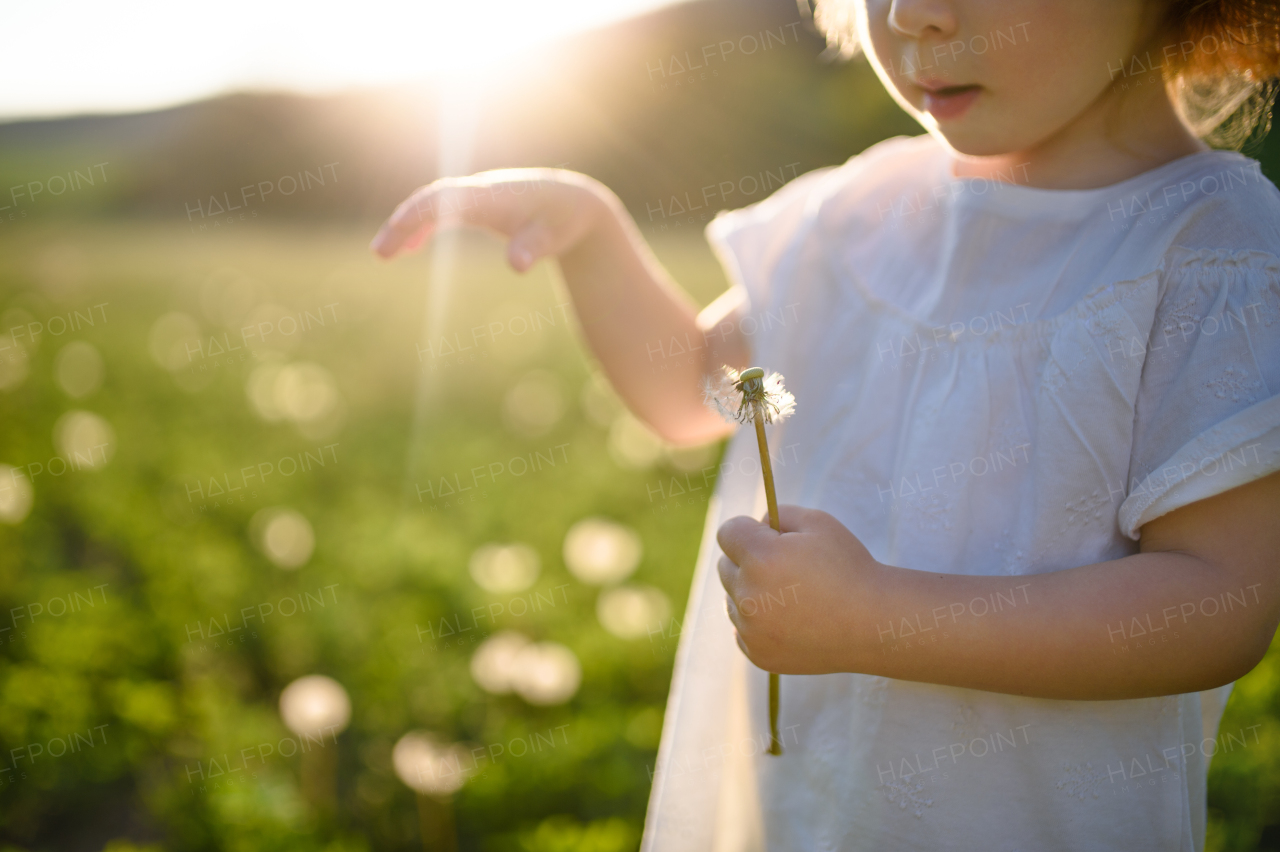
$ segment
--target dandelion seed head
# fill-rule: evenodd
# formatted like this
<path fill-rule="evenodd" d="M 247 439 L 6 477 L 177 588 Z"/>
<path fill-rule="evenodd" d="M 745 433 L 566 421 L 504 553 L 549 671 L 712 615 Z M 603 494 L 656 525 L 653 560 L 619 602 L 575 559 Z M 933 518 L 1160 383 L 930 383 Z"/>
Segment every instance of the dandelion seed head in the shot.
<path fill-rule="evenodd" d="M 718 412 L 727 422 L 742 423 L 751 423 L 758 411 L 766 423 L 780 422 L 795 411 L 795 398 L 785 389 L 782 376 L 775 372 L 765 374 L 762 379 L 758 377 L 760 370 L 744 371 L 740 372 L 726 365 L 717 376 L 704 376 L 702 386 L 704 403 Z"/>

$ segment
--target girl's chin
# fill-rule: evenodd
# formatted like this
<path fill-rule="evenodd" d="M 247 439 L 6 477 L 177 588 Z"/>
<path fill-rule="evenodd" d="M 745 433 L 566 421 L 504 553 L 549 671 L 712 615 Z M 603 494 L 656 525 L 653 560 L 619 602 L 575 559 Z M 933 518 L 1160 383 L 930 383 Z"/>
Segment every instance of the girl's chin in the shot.
<path fill-rule="evenodd" d="M 941 127 L 929 122 L 926 127 L 932 135 L 958 155 L 972 157 L 985 157 L 1006 155 L 1021 149 L 1015 142 L 1004 135 L 994 133 L 990 130 L 975 126 L 961 126 L 957 124 Z"/>

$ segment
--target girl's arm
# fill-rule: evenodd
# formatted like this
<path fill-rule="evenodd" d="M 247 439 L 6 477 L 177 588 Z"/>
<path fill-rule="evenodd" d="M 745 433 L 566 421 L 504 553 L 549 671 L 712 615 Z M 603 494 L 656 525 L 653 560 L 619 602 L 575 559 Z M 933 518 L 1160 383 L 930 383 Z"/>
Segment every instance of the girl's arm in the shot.
<path fill-rule="evenodd" d="M 438 226 L 464 223 L 486 227 L 510 239 L 507 255 L 512 267 L 524 273 L 540 258 L 550 256 L 558 260 L 586 340 L 621 398 L 664 439 L 676 443 L 700 443 L 724 436 L 729 428 L 701 403 L 701 376 L 725 363 L 745 368 L 748 351 L 734 318 L 737 307 L 719 299 L 702 313 L 662 268 L 618 198 L 598 181 L 576 173 L 546 168 L 485 172 L 468 178 L 441 180 L 418 190 L 399 206 L 374 239 L 371 247 L 383 257 L 392 258 L 402 249 L 417 248 Z M 678 358 L 667 356 L 673 340 L 694 354 Z"/>
<path fill-rule="evenodd" d="M 720 527 L 721 571 L 740 645 L 756 665 L 773 672 L 801 674 L 852 672 L 1026 696 L 1060 699 L 1128 699 L 1198 691 L 1226 684 L 1249 672 L 1265 655 L 1280 619 L 1280 472 L 1178 509 L 1143 526 L 1139 553 L 1116 560 L 1043 574 L 1023 576 L 967 576 L 891 567 L 875 562 L 854 535 L 828 513 L 788 506 L 781 512 L 783 534 L 744 516 Z"/>

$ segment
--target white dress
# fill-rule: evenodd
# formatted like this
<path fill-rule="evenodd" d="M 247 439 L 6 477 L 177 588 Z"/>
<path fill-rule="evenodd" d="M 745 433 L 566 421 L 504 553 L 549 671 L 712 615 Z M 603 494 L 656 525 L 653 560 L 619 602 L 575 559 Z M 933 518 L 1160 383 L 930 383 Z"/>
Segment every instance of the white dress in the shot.
<path fill-rule="evenodd" d="M 782 373 L 798 404 L 792 419 L 769 429 L 779 501 L 824 509 L 850 528 L 882 563 L 918 569 L 1010 577 L 1007 593 L 878 625 L 884 653 L 909 653 L 917 644 L 945 641 L 949 622 L 1028 603 L 1018 577 L 1115 559 L 1135 552 L 1139 527 L 1155 517 L 1280 469 L 1280 194 L 1251 159 L 1229 151 L 1196 153 L 1110 187 L 1091 190 L 1047 190 L 951 176 L 948 153 L 935 139 L 925 136 L 886 140 L 839 167 L 806 174 L 755 206 L 718 215 L 706 232 L 747 304 L 754 363 Z M 782 758 L 761 754 L 767 739 L 766 675 L 745 659 L 733 641 L 717 571 L 715 530 L 728 517 L 765 511 L 754 437 L 748 428 L 732 440 L 710 509 L 681 635 L 642 846 L 653 852 L 746 852 L 750 850 L 1202 850 L 1208 756 L 1256 739 L 1257 730 L 1216 732 L 1229 687 L 1204 693 L 1108 702 L 1043 700 L 852 674 L 781 677 Z M 1223 587 L 1223 594 L 1177 610 L 1171 623 L 1161 609 L 1097 628 L 1097 643 L 1119 654 L 1177 654 L 1177 618 L 1209 618 L 1258 604 L 1253 590 Z"/>

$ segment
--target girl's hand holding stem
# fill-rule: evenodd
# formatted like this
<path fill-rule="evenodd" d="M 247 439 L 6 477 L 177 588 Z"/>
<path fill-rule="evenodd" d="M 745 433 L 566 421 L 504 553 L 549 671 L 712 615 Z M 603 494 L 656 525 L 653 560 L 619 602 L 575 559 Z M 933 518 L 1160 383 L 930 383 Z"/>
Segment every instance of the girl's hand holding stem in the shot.
<path fill-rule="evenodd" d="M 717 564 L 728 598 L 726 605 L 741 650 L 761 669 L 784 674 L 817 674 L 848 670 L 850 649 L 839 637 L 858 635 L 858 626 L 869 621 L 877 608 L 867 595 L 878 588 L 877 574 L 885 568 L 873 559 L 855 535 L 827 512 L 790 505 L 779 506 L 781 534 L 771 529 L 767 515 L 759 522 L 745 516 L 734 517 L 720 527 L 717 538 L 724 553 Z"/>

